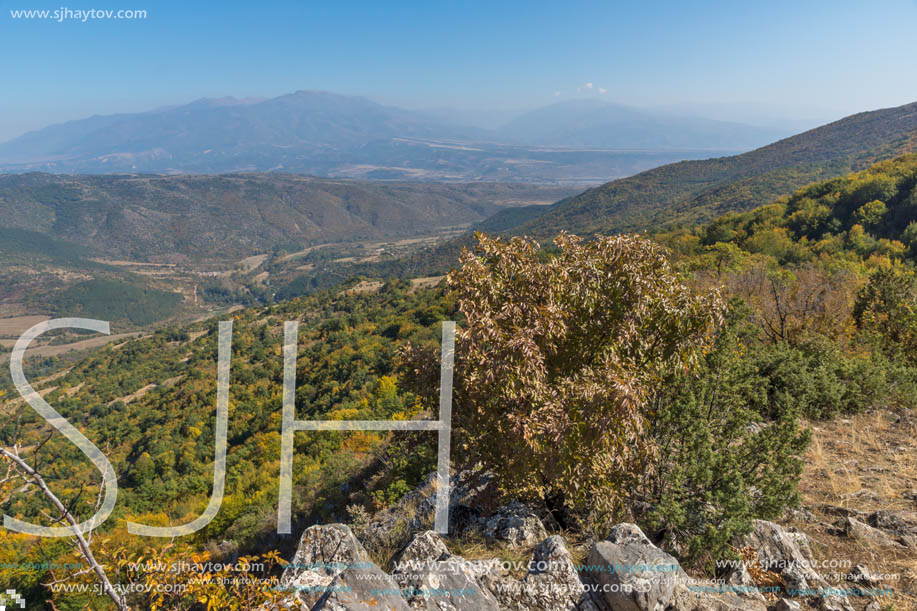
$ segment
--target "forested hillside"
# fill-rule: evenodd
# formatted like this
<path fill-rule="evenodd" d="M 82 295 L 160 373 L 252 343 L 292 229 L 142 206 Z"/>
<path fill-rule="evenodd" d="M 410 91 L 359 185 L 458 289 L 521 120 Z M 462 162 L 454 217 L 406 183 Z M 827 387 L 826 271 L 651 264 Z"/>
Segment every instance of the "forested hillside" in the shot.
<path fill-rule="evenodd" d="M 560 228 L 579 234 L 603 233 L 652 229 L 661 225 L 696 224 L 732 210 L 745 210 L 771 202 L 781 195 L 814 181 L 835 177 L 897 155 L 917 150 L 917 102 L 896 108 L 861 113 L 741 155 L 698 161 L 687 161 L 665 166 L 597 187 L 567 201 L 559 202 L 541 216 L 515 228 L 512 232 L 547 238 Z"/>
<path fill-rule="evenodd" d="M 862 263 L 872 268 L 912 261 L 917 252 L 917 155 L 909 155 L 879 163 L 860 172 L 810 185 L 772 204 L 746 212 L 727 214 L 704 226 L 674 231 L 660 237 L 684 254 L 692 254 L 742 252 L 765 255 L 782 264 L 801 264 L 813 261 L 845 261 Z"/>
<path fill-rule="evenodd" d="M 234 315 L 226 494 L 218 517 L 188 542 L 201 549 L 209 540 L 228 539 L 240 551 L 264 551 L 267 545 L 283 548 L 291 543 L 275 536 L 281 412 L 283 321 L 301 319 L 297 419 L 405 419 L 418 416 L 421 408 L 412 394 L 401 389 L 395 373 L 395 350 L 405 341 L 436 342 L 440 320 L 454 317 L 454 306 L 437 290 L 410 291 L 410 282 L 394 283 L 371 295 L 327 293 L 263 309 L 249 309 Z M 105 348 L 43 386 L 45 398 L 105 451 L 119 475 L 118 507 L 105 528 L 137 555 L 151 542 L 124 534 L 124 519 L 158 525 L 188 521 L 205 506 L 212 486 L 216 384 L 216 321 L 179 329 L 166 329 L 125 345 Z M 345 506 L 355 503 L 380 509 L 420 483 L 435 463 L 435 440 L 427 433 L 399 433 L 390 447 L 378 433 L 297 433 L 294 463 L 294 525 L 334 518 L 346 519 Z M 40 449 L 46 476 L 76 494 L 70 498 L 77 513 L 91 515 L 99 473 L 73 445 L 57 434 Z M 2 390 L 2 439 L 9 445 L 18 435 L 24 447 L 34 447 L 47 437 L 49 426 L 16 396 L 7 379 Z M 6 512 L 36 517 L 43 502 L 36 495 L 16 495 Z M 15 546 L 11 549 L 19 560 L 40 558 L 42 549 Z M 0 570 L 0 583 L 16 582 L 16 571 Z M 82 609 L 78 600 L 57 608 Z M 82 495 L 73 486 L 87 486 Z"/>
<path fill-rule="evenodd" d="M 477 222 L 505 207 L 536 203 L 551 203 L 576 191 L 568 188 L 494 183 L 448 184 L 366 183 L 281 174 L 241 174 L 218 176 L 61 176 L 44 174 L 0 175 L 0 230 L 27 230 L 43 234 L 50 244 L 73 243 L 98 256 L 143 261 L 153 260 L 194 261 L 244 257 L 283 249 L 294 251 L 319 243 L 414 236 Z M 4 234 L 0 234 L 0 249 L 14 248 L 3 241 Z"/>
<path fill-rule="evenodd" d="M 817 183 L 755 210 L 727 215 L 709 224 L 642 237 L 624 236 L 585 241 L 562 235 L 550 249 L 519 237 L 506 241 L 482 236 L 449 276 L 448 287 L 419 289 L 406 280 L 360 283 L 225 316 L 234 322 L 226 495 L 217 518 L 204 530 L 179 542 L 177 550 L 213 553 L 288 551 L 292 540 L 275 535 L 280 442 L 283 321 L 300 320 L 296 405 L 298 419 L 406 419 L 435 414 L 439 322 L 457 320 L 453 468 L 484 464 L 499 478 L 498 497 L 524 499 L 568 532 L 601 537 L 611 523 L 633 520 L 657 543 L 699 574 L 714 575 L 713 560 L 734 557 L 733 537 L 750 531 L 753 519 L 777 519 L 795 506 L 812 427 L 890 405 L 910 413 L 917 405 L 917 278 L 913 270 L 917 238 L 917 155 L 879 163 L 861 172 Z M 216 370 L 216 320 L 168 329 L 103 350 L 37 385 L 43 396 L 103 449 L 121 478 L 118 508 L 97 538 L 100 556 L 113 564 L 117 578 L 130 579 L 124 559 L 172 553 L 169 547 L 126 535 L 123 520 L 162 525 L 185 522 L 201 513 L 212 485 Z M 434 469 L 435 436 L 429 433 L 298 433 L 294 461 L 294 527 L 313 521 L 365 521 L 367 514 L 393 504 Z M 74 446 L 49 430 L 5 383 L 3 443 L 21 442 L 80 516 L 93 513 L 99 475 Z M 65 550 L 22 543 L 18 535 L 1 535 L 3 560 L 37 561 L 50 553 L 67 558 Z M 36 494 L 7 489 L 6 512 L 39 520 L 44 503 Z M 57 609 L 83 609 L 85 598 L 57 596 Z M 914 599 L 913 579 L 896 585 L 905 605 Z M 32 596 L 44 596 L 43 575 L 30 583 Z M 0 572 L 0 586 L 23 577 L 7 569 Z"/>

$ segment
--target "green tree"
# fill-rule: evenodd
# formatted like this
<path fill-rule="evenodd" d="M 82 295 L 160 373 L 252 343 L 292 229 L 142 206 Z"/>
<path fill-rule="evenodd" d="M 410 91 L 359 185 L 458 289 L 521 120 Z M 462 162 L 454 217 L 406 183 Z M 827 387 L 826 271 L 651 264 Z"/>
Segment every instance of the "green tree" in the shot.
<path fill-rule="evenodd" d="M 885 269 L 879 269 L 872 274 L 869 282 L 858 295 L 854 310 L 854 317 L 859 328 L 866 332 L 884 340 L 885 347 L 912 360 L 916 358 L 917 352 L 917 279 L 913 271 L 901 265 L 896 265 Z"/>
<path fill-rule="evenodd" d="M 858 208 L 855 215 L 857 221 L 869 229 L 874 229 L 879 227 L 887 211 L 886 204 L 879 200 L 873 200 Z"/>
<path fill-rule="evenodd" d="M 696 372 L 674 374 L 654 397 L 651 435 L 660 449 L 657 459 L 648 470 L 644 486 L 639 491 L 645 514 L 640 519 L 663 540 L 682 551 L 682 557 L 699 561 L 720 558 L 734 536 L 749 532 L 752 519 L 773 519 L 798 501 L 796 487 L 802 468 L 801 454 L 810 436 L 799 428 L 796 407 L 792 400 L 778 409 L 774 405 L 788 398 L 770 390 L 768 378 L 758 371 L 756 360 L 746 357 L 750 338 L 757 335 L 743 304 L 730 310 L 730 320 Z M 768 412 L 779 412 L 771 421 L 762 417 Z"/>

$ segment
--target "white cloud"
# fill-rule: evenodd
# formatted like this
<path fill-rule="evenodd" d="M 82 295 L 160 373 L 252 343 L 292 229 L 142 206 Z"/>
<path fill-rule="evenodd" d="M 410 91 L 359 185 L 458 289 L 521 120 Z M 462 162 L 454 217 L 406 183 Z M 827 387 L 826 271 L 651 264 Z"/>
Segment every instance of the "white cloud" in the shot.
<path fill-rule="evenodd" d="M 559 97 L 561 94 L 561 92 L 559 91 L 555 91 L 554 94 L 555 97 Z"/>
<path fill-rule="evenodd" d="M 593 83 L 591 82 L 586 82 L 584 86 L 585 89 L 593 89 Z"/>
<path fill-rule="evenodd" d="M 599 92 L 600 94 L 604 94 L 607 93 L 607 89 L 603 88 L 599 88 Z"/>

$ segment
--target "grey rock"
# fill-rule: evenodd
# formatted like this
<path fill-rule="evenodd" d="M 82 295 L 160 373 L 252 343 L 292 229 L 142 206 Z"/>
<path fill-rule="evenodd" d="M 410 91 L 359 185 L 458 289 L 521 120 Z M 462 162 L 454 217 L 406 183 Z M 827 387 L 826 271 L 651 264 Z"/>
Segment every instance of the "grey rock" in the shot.
<path fill-rule="evenodd" d="M 393 577 L 405 591 L 409 604 L 412 608 L 427 611 L 494 609 L 517 611 L 599 611 L 585 591 L 563 539 L 558 536 L 547 538 L 536 546 L 528 566 L 529 570 L 524 579 L 518 580 L 505 574 L 499 560 L 476 562 L 468 562 L 460 557 L 451 555 L 439 535 L 431 531 L 417 535 L 398 556 Z M 453 591 L 474 591 L 475 594 L 447 598 L 428 594 L 433 591 L 446 588 Z"/>
<path fill-rule="evenodd" d="M 758 590 L 754 581 L 746 566 L 742 563 L 739 567 L 733 568 L 723 577 L 728 590 L 734 593 L 738 597 L 758 602 L 764 604 L 765 600 L 760 591 Z"/>
<path fill-rule="evenodd" d="M 827 504 L 823 504 L 818 508 L 822 511 L 828 514 L 843 517 L 853 517 L 863 521 L 867 519 L 868 513 L 845 507 Z"/>
<path fill-rule="evenodd" d="M 884 531 L 851 517 L 846 517 L 843 523 L 843 528 L 844 532 L 848 537 L 868 542 L 885 547 L 901 547 L 901 544 Z"/>
<path fill-rule="evenodd" d="M 412 568 L 412 565 L 418 565 L 423 563 L 437 561 L 450 553 L 441 536 L 434 531 L 428 530 L 414 536 L 408 544 L 393 560 L 393 564 L 397 567 L 401 565 L 407 565 L 407 569 Z"/>
<path fill-rule="evenodd" d="M 395 570 L 392 576 L 400 587 L 411 608 L 426 611 L 497 611 L 499 606 L 495 597 L 479 580 L 481 570 L 478 564 L 468 562 L 458 556 L 451 555 L 440 535 L 432 531 L 426 531 L 415 536 L 394 560 Z"/>
<path fill-rule="evenodd" d="M 532 593 L 526 597 L 524 606 L 517 608 L 535 611 L 598 611 L 597 606 L 586 592 L 562 537 L 552 536 L 539 543 L 535 548 L 528 573 L 523 581 L 524 590 Z"/>
<path fill-rule="evenodd" d="M 494 595 L 478 581 L 478 572 L 473 564 L 460 557 L 447 555 L 438 560 L 424 562 L 422 567 L 405 572 L 396 572 L 393 576 L 401 586 L 411 608 L 427 611 L 498 611 L 500 608 Z"/>
<path fill-rule="evenodd" d="M 613 527 L 608 537 L 604 540 L 619 545 L 631 545 L 633 544 L 647 546 L 652 544 L 639 527 L 634 524 L 628 523 L 622 523 Z"/>
<path fill-rule="evenodd" d="M 528 507 L 521 503 L 513 502 L 499 508 L 495 513 L 484 520 L 481 526 L 482 534 L 490 540 L 501 542 L 513 547 L 531 547 L 548 537 L 547 532 L 539 517 Z"/>
<path fill-rule="evenodd" d="M 417 533 L 432 528 L 435 512 L 436 489 L 435 485 L 436 473 L 429 475 L 424 484 L 407 494 L 395 505 L 377 513 L 361 532 L 360 539 L 364 546 L 371 551 L 402 548 Z M 477 501 L 493 484 L 493 476 L 487 473 L 463 471 L 453 475 L 450 482 L 449 519 L 449 533 L 461 534 L 478 526 L 480 514 L 475 507 L 481 504 Z"/>
<path fill-rule="evenodd" d="M 328 590 L 311 610 L 315 611 L 410 611 L 410 607 L 398 592 L 400 588 L 393 579 L 372 563 L 347 569 L 337 575 L 329 585 Z"/>
<path fill-rule="evenodd" d="M 797 508 L 788 512 L 788 518 L 790 519 L 813 524 L 818 524 L 819 520 L 816 515 L 806 508 Z"/>
<path fill-rule="evenodd" d="M 368 566 L 370 562 L 368 555 L 347 526 L 340 524 L 318 525 L 307 528 L 302 535 L 295 555 L 281 576 L 280 585 L 291 590 L 291 596 L 284 600 L 289 606 L 297 603 L 309 610 L 322 597 L 323 589 L 331 584 L 337 575 L 350 568 Z"/>
<path fill-rule="evenodd" d="M 799 589 L 812 588 L 830 588 L 829 584 L 812 568 L 815 564 L 807 536 L 803 533 L 788 530 L 772 522 L 761 520 L 754 520 L 752 532 L 745 536 L 738 544 L 742 547 L 751 547 L 757 550 L 757 564 L 766 570 L 772 570 L 780 574 L 787 588 Z M 834 595 L 820 598 L 821 605 L 844 611 L 853 611 L 845 595 Z"/>
<path fill-rule="evenodd" d="M 676 587 L 673 602 L 667 607 L 665 611 L 766 611 L 767 607 L 763 602 L 740 597 L 731 593 L 717 593 L 689 588 L 686 584 L 679 583 Z"/>
<path fill-rule="evenodd" d="M 786 598 L 778 600 L 772 611 L 801 611 L 801 605 L 797 602 Z"/>
<path fill-rule="evenodd" d="M 780 573 L 786 589 L 796 590 L 800 590 L 815 586 L 815 580 L 811 574 L 811 572 L 803 567 L 795 566 L 791 566 L 783 569 Z"/>
<path fill-rule="evenodd" d="M 588 564 L 596 567 L 587 576 L 590 581 L 600 587 L 596 600 L 600 607 L 614 611 L 663 611 L 673 600 L 677 583 L 683 574 L 676 559 L 653 545 L 636 525 L 625 523 L 614 526 L 608 538 L 593 545 L 588 557 Z"/>
<path fill-rule="evenodd" d="M 342 524 L 315 525 L 306 529 L 301 536 L 296 553 L 283 574 L 283 579 L 288 579 L 306 571 L 316 571 L 331 575 L 339 573 L 353 563 L 370 561 L 368 555 L 348 526 Z"/>
<path fill-rule="evenodd" d="M 868 515 L 866 522 L 873 527 L 881 530 L 897 538 L 899 542 L 908 547 L 912 547 L 917 546 L 917 515 L 913 512 L 881 510 Z"/>
<path fill-rule="evenodd" d="M 866 488 L 864 488 L 854 493 L 842 495 L 842 498 L 856 502 L 868 501 L 870 502 L 877 503 L 882 501 L 881 497 L 873 491 Z M 872 469 L 866 468 L 862 471 L 872 471 Z"/>
<path fill-rule="evenodd" d="M 857 564 L 847 575 L 847 581 L 855 583 L 859 585 L 872 587 L 879 585 L 881 581 L 878 576 L 869 571 L 869 570 L 865 565 Z"/>
<path fill-rule="evenodd" d="M 852 608 L 849 604 L 841 601 L 836 597 L 818 597 L 816 599 L 818 608 L 822 611 L 847 611 Z"/>
<path fill-rule="evenodd" d="M 813 558 L 807 536 L 801 533 L 788 530 L 772 522 L 760 520 L 754 520 L 752 532 L 745 536 L 741 543 L 741 547 L 751 547 L 756 549 L 758 565 L 764 569 L 779 572 L 781 568 L 791 565 L 799 565 L 812 566 Z"/>

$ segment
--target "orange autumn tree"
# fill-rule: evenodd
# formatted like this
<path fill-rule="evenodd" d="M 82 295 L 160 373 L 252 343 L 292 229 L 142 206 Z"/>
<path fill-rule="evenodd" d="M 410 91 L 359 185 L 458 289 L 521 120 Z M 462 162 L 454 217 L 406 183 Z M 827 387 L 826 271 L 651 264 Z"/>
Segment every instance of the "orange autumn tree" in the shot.
<path fill-rule="evenodd" d="M 478 247 L 462 252 L 461 267 L 447 277 L 464 319 L 457 333 L 453 423 L 457 445 L 452 458 L 461 466 L 480 466 L 496 475 L 505 496 L 556 501 L 598 524 L 610 517 L 655 451 L 645 432 L 650 397 L 667 374 L 691 369 L 710 342 L 712 331 L 722 318 L 723 304 L 717 292 L 696 296 L 669 264 L 664 247 L 638 236 L 601 237 L 590 241 L 564 234 L 555 239 L 556 253 L 543 250 L 534 241 L 517 237 L 506 241 L 477 234 Z M 417 392 L 436 399 L 435 354 L 430 347 L 407 346 L 402 352 L 402 368 Z"/>

